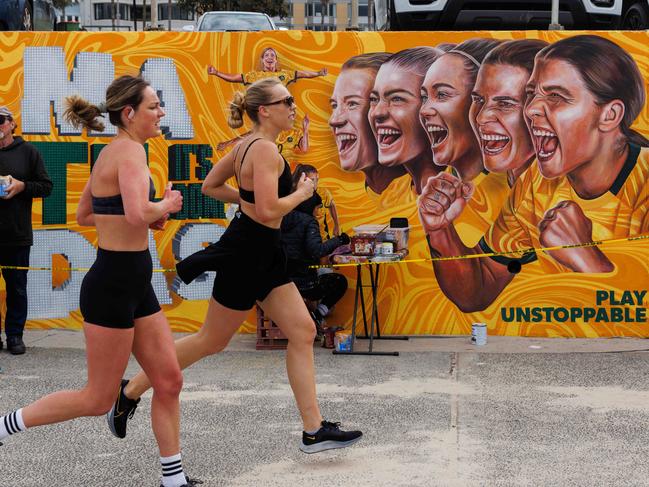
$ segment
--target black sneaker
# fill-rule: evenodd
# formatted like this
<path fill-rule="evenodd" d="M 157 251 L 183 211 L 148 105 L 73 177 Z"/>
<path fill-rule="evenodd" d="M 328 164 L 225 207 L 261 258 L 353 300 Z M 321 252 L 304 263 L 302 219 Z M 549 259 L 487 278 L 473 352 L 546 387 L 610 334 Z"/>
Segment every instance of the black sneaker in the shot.
<path fill-rule="evenodd" d="M 134 400 L 130 399 L 124 394 L 124 390 L 129 381 L 124 379 L 121 382 L 121 383 L 116 401 L 111 409 L 107 414 L 108 427 L 113 435 L 119 438 L 125 438 L 128 419 L 132 419 L 140 399 Z"/>
<path fill-rule="evenodd" d="M 201 480 L 197 479 L 191 479 L 186 475 L 185 474 L 186 483 L 181 486 L 182 487 L 192 487 L 203 483 Z M 161 483 L 160 487 L 164 487 Z"/>
<path fill-rule="evenodd" d="M 361 439 L 363 433 L 359 431 L 341 431 L 339 422 L 334 423 L 322 420 L 321 427 L 315 434 L 310 435 L 305 432 L 303 434 L 302 442 L 299 448 L 302 452 L 311 454 L 331 449 L 344 448 L 352 445 Z"/>

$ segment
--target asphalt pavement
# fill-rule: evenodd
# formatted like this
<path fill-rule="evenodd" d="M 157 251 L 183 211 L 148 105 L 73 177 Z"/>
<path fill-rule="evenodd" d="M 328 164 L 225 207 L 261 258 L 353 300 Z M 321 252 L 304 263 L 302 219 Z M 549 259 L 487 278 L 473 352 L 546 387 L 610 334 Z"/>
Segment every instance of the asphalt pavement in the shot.
<path fill-rule="evenodd" d="M 302 428 L 286 376 L 283 351 L 256 351 L 254 336 L 239 335 L 224 352 L 208 358 L 185 371 L 185 384 L 181 398 L 183 459 L 186 472 L 203 480 L 205 486 L 392 486 L 649 486 L 649 366 L 648 341 L 640 339 L 533 339 L 490 337 L 486 347 L 474 347 L 466 337 L 435 337 L 375 342 L 377 349 L 401 352 L 399 356 L 339 356 L 317 347 L 318 396 L 325 418 L 364 432 L 363 440 L 351 448 L 307 455 L 297 450 Z M 0 486 L 23 487 L 65 486 L 118 487 L 156 487 L 160 484 L 158 456 L 150 426 L 150 395 L 145 395 L 123 441 L 110 436 L 104 417 L 78 419 L 64 424 L 35 428 L 8 438 L 0 449 Z M 0 351 L 0 414 L 16 409 L 52 391 L 83 386 L 86 376 L 82 333 L 72 330 L 26 331 L 27 354 L 17 357 Z M 126 375 L 139 370 L 133 360 Z"/>

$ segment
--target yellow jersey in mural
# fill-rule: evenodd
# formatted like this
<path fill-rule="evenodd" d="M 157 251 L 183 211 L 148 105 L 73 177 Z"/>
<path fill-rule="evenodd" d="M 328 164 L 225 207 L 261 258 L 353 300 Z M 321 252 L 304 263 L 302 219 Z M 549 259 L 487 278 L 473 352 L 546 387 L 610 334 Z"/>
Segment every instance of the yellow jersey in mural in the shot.
<path fill-rule="evenodd" d="M 285 86 L 297 80 L 296 71 L 281 70 L 279 71 L 252 71 L 245 73 L 241 73 L 244 81 L 244 85 L 249 85 L 259 80 L 268 78 L 273 77 L 277 77 L 282 83 Z"/>
<path fill-rule="evenodd" d="M 579 197 L 571 186 L 567 178 L 546 179 L 540 173 L 536 162 L 529 168 L 515 185 L 507 202 L 498 218 L 486 234 L 481 246 L 486 251 L 508 251 L 542 247 L 540 240 L 540 232 L 538 226 L 546 211 L 563 201 L 572 201 L 579 205 L 587 218 L 592 221 L 592 237 L 594 241 L 614 239 L 638 235 L 649 231 L 649 188 L 646 184 L 649 174 L 649 148 L 641 148 L 630 144 L 629 155 L 620 173 L 609 190 L 599 197 L 589 200 Z M 544 252 L 535 252 L 545 272 L 564 272 L 569 270 L 557 262 Z M 534 257 L 531 253 L 522 261 L 531 261 Z"/>
<path fill-rule="evenodd" d="M 475 246 L 491 226 L 498 216 L 502 207 L 507 200 L 510 191 L 506 173 L 492 173 L 482 172 L 472 181 L 475 188 L 472 196 L 462 213 L 454 222 L 455 228 L 465 244 L 470 247 Z"/>

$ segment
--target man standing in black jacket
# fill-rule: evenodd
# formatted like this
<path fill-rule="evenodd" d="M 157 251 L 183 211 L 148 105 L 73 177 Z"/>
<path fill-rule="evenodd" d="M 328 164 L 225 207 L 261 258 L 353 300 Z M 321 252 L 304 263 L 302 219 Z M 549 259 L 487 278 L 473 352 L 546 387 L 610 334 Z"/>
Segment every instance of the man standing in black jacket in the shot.
<path fill-rule="evenodd" d="M 15 355 L 24 354 L 26 349 L 22 338 L 27 315 L 27 270 L 6 268 L 3 267 L 29 267 L 30 248 L 33 242 L 32 218 L 32 202 L 34 197 L 46 197 L 52 192 L 52 183 L 46 171 L 42 157 L 34 146 L 24 141 L 21 137 L 13 135 L 16 125 L 12 114 L 7 107 L 0 107 L 0 176 L 2 176 L 0 191 L 0 272 L 6 283 L 6 313 L 4 322 L 8 351 Z M 0 338 L 0 350 L 3 345 Z"/>

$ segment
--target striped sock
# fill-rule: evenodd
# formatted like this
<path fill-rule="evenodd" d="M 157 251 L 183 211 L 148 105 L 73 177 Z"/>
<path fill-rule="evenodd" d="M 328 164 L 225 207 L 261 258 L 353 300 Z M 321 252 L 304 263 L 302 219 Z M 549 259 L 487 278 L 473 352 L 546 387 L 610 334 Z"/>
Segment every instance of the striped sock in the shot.
<path fill-rule="evenodd" d="M 166 457 L 160 457 L 160 460 L 162 468 L 162 483 L 163 487 L 181 487 L 187 484 L 181 461 L 181 455 L 179 452 L 177 455 Z"/>
<path fill-rule="evenodd" d="M 0 440 L 4 439 L 13 434 L 23 431 L 26 429 L 22 416 L 22 408 L 7 415 L 0 417 Z"/>

